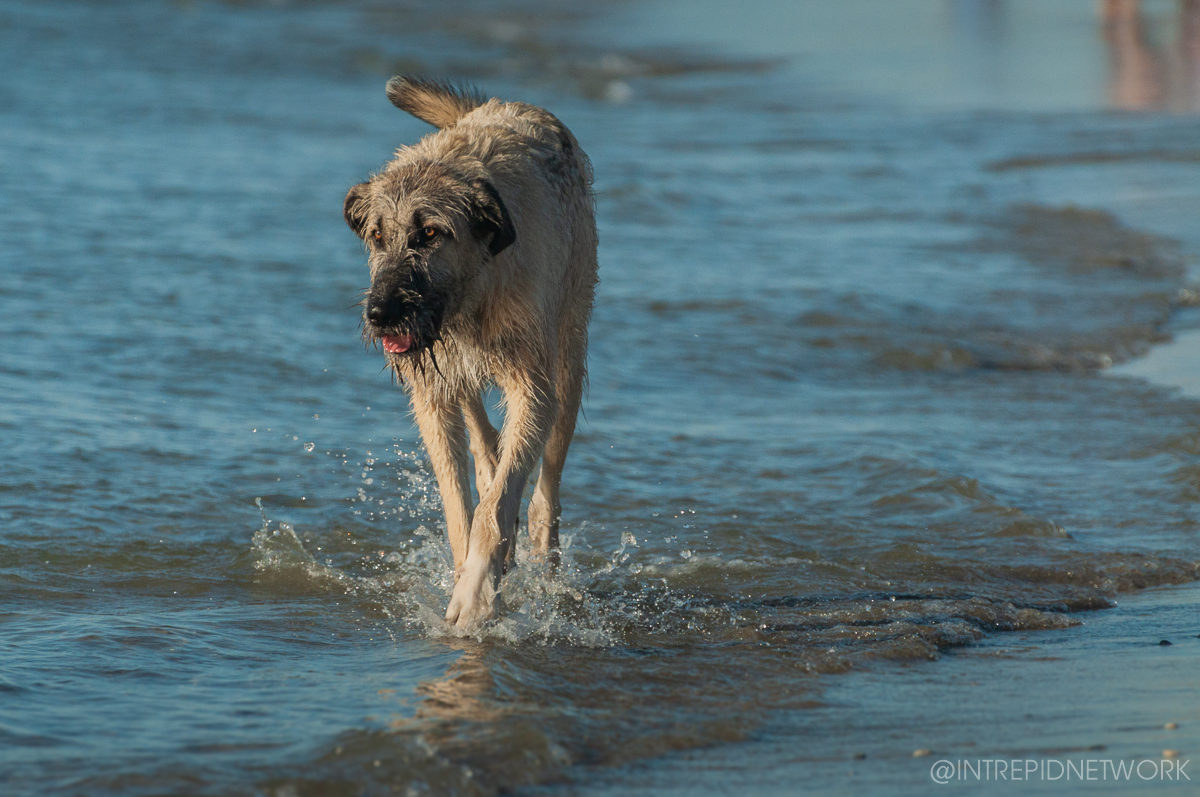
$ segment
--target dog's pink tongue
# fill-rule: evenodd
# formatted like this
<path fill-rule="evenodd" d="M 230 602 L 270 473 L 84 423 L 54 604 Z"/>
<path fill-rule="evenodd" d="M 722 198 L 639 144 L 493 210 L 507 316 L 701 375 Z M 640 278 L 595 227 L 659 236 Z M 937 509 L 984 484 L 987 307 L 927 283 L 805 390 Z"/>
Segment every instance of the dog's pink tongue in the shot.
<path fill-rule="evenodd" d="M 412 335 L 385 335 L 382 339 L 384 351 L 388 353 L 403 353 L 407 351 L 412 347 L 413 339 Z"/>

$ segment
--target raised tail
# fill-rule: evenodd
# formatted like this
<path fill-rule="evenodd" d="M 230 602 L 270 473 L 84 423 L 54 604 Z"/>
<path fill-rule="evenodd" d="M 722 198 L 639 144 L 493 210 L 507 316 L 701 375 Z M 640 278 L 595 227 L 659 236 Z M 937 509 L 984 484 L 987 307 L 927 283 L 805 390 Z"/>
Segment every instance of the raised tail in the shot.
<path fill-rule="evenodd" d="M 474 88 L 457 86 L 444 82 L 405 76 L 395 76 L 388 81 L 386 88 L 388 98 L 397 107 L 439 128 L 446 128 L 455 125 L 459 119 L 487 102 L 488 98 Z"/>

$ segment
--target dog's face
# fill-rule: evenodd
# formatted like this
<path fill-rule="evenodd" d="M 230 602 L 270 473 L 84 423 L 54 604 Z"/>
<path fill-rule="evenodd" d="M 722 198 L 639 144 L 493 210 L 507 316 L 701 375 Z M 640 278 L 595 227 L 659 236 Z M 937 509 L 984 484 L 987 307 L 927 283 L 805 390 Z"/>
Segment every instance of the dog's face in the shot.
<path fill-rule="evenodd" d="M 393 166 L 370 180 L 351 187 L 344 202 L 344 215 L 349 227 L 367 244 L 372 283 L 364 306 L 364 335 L 369 342 L 380 341 L 385 351 L 393 358 L 419 354 L 433 345 L 447 320 L 465 309 L 464 304 L 474 293 L 471 288 L 493 257 L 513 243 L 516 235 L 511 218 L 497 190 L 486 179 L 435 161 Z"/>

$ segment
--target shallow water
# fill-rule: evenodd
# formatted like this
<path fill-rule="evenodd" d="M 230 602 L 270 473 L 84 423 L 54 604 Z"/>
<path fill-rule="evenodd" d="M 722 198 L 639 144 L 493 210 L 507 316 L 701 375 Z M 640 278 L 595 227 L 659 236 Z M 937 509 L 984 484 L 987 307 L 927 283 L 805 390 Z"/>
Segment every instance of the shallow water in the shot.
<path fill-rule="evenodd" d="M 756 36 L 754 13 L 738 26 L 680 4 L 327 5 L 0 3 L 0 192 L 9 211 L 0 217 L 0 430 L 8 452 L 0 472 L 0 776 L 13 794 L 490 794 L 532 785 L 553 791 L 654 756 L 746 740 L 771 721 L 802 735 L 823 691 L 865 670 L 885 685 L 900 666 L 1017 632 L 1061 633 L 1129 591 L 1199 579 L 1200 404 L 1170 389 L 1105 373 L 1198 322 L 1189 274 L 1200 248 L 1200 151 L 1191 115 L 1111 111 L 1109 58 L 1090 4 L 913 4 L 945 28 L 919 26 L 933 50 L 879 17 L 871 34 L 895 43 L 892 67 L 850 67 L 829 43 L 886 4 L 861 3 L 776 26 L 805 36 Z M 361 251 L 339 216 L 344 190 L 428 128 L 387 104 L 381 82 L 396 70 L 472 77 L 496 95 L 547 105 L 572 128 L 596 164 L 602 283 L 592 327 L 590 394 L 564 480 L 565 566 L 553 575 L 526 561 L 504 581 L 504 617 L 478 638 L 454 638 L 440 621 L 451 584 L 437 496 L 402 394 L 359 342 L 355 302 L 367 279 Z M 1048 21 L 1064 24 L 1054 57 L 1074 65 L 1050 91 L 1008 74 L 1039 48 L 1037 36 L 992 36 L 990 49 L 959 39 Z M 912 88 L 983 51 L 994 66 L 938 92 Z M 1161 92 L 1160 110 L 1188 110 L 1179 79 Z M 1161 6 L 1150 5 L 1159 44 L 1179 32 Z"/>

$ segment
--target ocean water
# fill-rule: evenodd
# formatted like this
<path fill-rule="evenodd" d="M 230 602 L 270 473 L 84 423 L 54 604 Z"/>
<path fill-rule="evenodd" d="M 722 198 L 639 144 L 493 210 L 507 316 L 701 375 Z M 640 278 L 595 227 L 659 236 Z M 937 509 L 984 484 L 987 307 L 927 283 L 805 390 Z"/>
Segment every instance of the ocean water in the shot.
<path fill-rule="evenodd" d="M 0 441 L 0 786 L 9 795 L 289 795 L 569 793 L 663 756 L 743 748 L 764 732 L 796 735 L 819 760 L 843 751 L 816 723 L 824 691 L 857 678 L 886 697 L 914 666 L 951 669 L 956 651 L 1031 632 L 1064 638 L 1135 591 L 1200 581 L 1200 404 L 1189 394 L 1109 371 L 1200 325 L 1193 271 L 1200 248 L 1200 144 L 1195 125 L 1199 23 L 1187 5 L 1147 3 L 1141 28 L 1104 28 L 1092 4 L 1012 2 L 757 4 L 734 18 L 718 3 L 113 3 L 0 1 Z M 340 218 L 344 191 L 429 128 L 387 104 L 382 83 L 399 71 L 469 78 L 493 95 L 545 105 L 570 126 L 595 163 L 602 281 L 591 328 L 590 391 L 564 478 L 564 564 L 554 573 L 521 558 L 502 586 L 502 618 L 473 637 L 456 637 L 441 621 L 452 581 L 437 492 L 402 393 L 359 339 L 357 299 L 368 280 L 362 250 Z M 883 733 L 904 732 L 903 703 L 882 714 Z"/>

